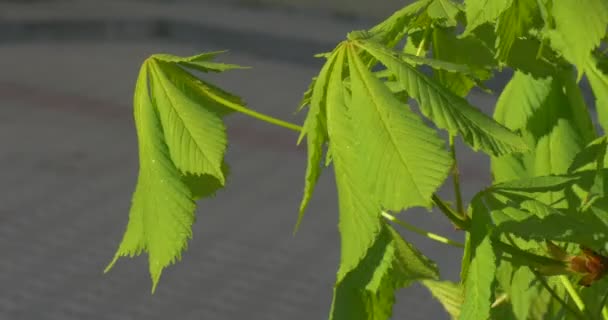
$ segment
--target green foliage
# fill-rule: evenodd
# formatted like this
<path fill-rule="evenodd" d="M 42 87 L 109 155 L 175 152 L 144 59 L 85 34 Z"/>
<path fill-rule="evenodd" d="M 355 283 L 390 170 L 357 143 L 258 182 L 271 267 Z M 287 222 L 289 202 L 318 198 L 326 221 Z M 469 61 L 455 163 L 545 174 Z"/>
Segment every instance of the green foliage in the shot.
<path fill-rule="evenodd" d="M 298 108 L 307 112 L 303 128 L 250 110 L 239 98 L 196 77 L 188 71 L 219 72 L 244 68 L 213 61 L 222 52 L 212 52 L 184 58 L 165 54 L 152 56 L 144 62 L 135 88 L 134 113 L 139 147 L 140 169 L 126 231 L 109 270 L 119 257 L 147 253 L 154 291 L 164 268 L 180 259 L 192 235 L 196 201 L 213 195 L 226 184 L 229 167 L 224 159 L 227 143 L 224 117 L 235 111 L 300 133 L 298 143 L 306 139 L 308 153 L 303 196 L 295 226 L 297 231 L 324 167 L 332 165 L 338 194 L 341 253 L 329 318 L 333 320 L 383 320 L 391 318 L 396 291 L 420 281 L 454 319 L 478 320 L 495 319 L 608 319 L 605 303 L 608 295 L 608 202 L 607 137 L 595 129 L 593 109 L 583 97 L 581 77 L 585 76 L 591 86 L 600 126 L 608 129 L 608 34 L 608 3 L 602 0 L 465 0 L 421 0 L 408 5 L 369 30 L 352 32 L 330 52 L 317 55 L 326 61 L 318 75 L 313 78 Z M 489 156 L 493 181 L 475 195 L 465 211 L 454 140 L 457 135 L 474 151 L 480 150 Z M 390 222 L 447 245 L 464 248 L 459 284 L 441 278 L 437 266 L 389 224 Z M 467 235 L 465 245 L 413 226 L 392 215 L 414 207 L 436 208 Z M 499 93 L 493 116 L 469 103 L 469 94 L 490 93 L 485 84 L 497 73 L 513 75 Z M 454 186 L 454 206 L 436 193 L 451 173 Z M 448 131 L 444 140 L 438 129 Z"/>

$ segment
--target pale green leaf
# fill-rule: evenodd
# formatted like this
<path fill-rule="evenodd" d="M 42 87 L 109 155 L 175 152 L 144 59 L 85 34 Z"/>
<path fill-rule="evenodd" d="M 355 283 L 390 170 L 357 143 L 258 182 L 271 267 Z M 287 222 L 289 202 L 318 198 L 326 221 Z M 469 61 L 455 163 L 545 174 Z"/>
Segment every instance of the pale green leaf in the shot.
<path fill-rule="evenodd" d="M 225 180 L 221 167 L 225 153 L 227 141 L 225 127 L 220 115 L 191 97 L 207 98 L 209 106 L 217 104 L 210 98 L 196 94 L 196 84 L 188 81 L 184 74 L 185 72 L 175 65 L 152 60 L 151 65 L 153 76 L 151 83 L 152 92 L 158 109 L 165 137 L 173 162 L 182 172 L 199 175 L 206 174 L 214 176 L 223 184 Z"/>
<path fill-rule="evenodd" d="M 487 320 L 490 315 L 490 309 L 493 295 L 492 290 L 497 266 L 496 257 L 492 245 L 489 232 L 491 222 L 488 211 L 480 197 L 475 197 L 471 204 L 472 209 L 471 240 L 471 258 L 467 276 L 464 285 L 465 295 L 459 319 L 466 320 Z"/>
<path fill-rule="evenodd" d="M 355 128 L 352 123 L 347 105 L 346 91 L 343 85 L 345 60 L 346 50 L 343 46 L 337 50 L 335 64 L 330 70 L 326 98 L 327 127 L 338 192 L 338 197 L 340 214 L 339 219 L 339 226 L 341 237 L 341 254 L 340 267 L 338 271 L 338 283 L 342 280 L 348 273 L 357 267 L 367 254 L 381 230 L 381 206 L 370 197 L 364 182 L 366 178 L 360 169 L 361 155 L 358 151 L 358 142 L 355 137 Z"/>
<path fill-rule="evenodd" d="M 608 26 L 608 3 L 604 0 L 562 0 L 558 1 L 553 1 L 551 13 L 555 24 L 555 29 L 548 32 L 551 43 L 554 48 L 563 54 L 565 58 L 578 67 L 578 79 L 581 78 L 584 69 L 593 49 L 599 45 L 601 40 L 606 34 Z"/>
<path fill-rule="evenodd" d="M 463 98 L 456 95 L 425 75 L 414 67 L 402 61 L 391 51 L 370 41 L 360 41 L 356 43 L 379 60 L 390 70 L 394 73 L 397 79 L 405 87 L 407 94 L 417 100 L 424 115 L 430 119 L 439 127 L 447 130 L 453 135 L 461 134 L 465 142 L 475 150 L 481 149 L 492 155 L 498 155 L 527 150 L 527 146 L 519 136 L 504 127 L 471 105 Z"/>
<path fill-rule="evenodd" d="M 413 281 L 424 279 L 438 279 L 438 271 L 436 265 L 405 240 L 390 226 L 383 224 L 382 230 L 360 264 L 344 278 L 336 283 L 331 311 L 330 320 L 386 320 L 390 319 L 395 298 L 395 292 L 399 289 L 409 286 Z"/>
<path fill-rule="evenodd" d="M 467 23 L 464 35 L 467 35 L 482 24 L 494 22 L 511 4 L 513 0 L 464 0 Z"/>
<path fill-rule="evenodd" d="M 452 319 L 458 319 L 461 307 L 464 301 L 463 290 L 462 285 L 448 281 L 424 280 L 420 282 L 426 287 L 427 287 L 434 297 L 441 303 Z"/>
<path fill-rule="evenodd" d="M 596 164 L 599 160 L 602 164 L 603 163 L 606 151 L 608 140 L 608 136 L 603 136 L 594 140 L 590 143 L 575 156 L 573 160 L 568 169 L 568 172 L 574 172 L 588 170 L 592 170 L 596 168 Z"/>
<path fill-rule="evenodd" d="M 431 196 L 446 179 L 452 164 L 452 160 L 445 147 L 445 143 L 434 130 L 426 126 L 418 116 L 394 97 L 391 93 L 366 67 L 356 54 L 349 50 L 349 61 L 352 86 L 352 103 L 350 107 L 351 116 L 358 135 L 358 147 L 362 157 L 360 161 L 367 178 L 366 183 L 370 185 L 371 193 L 376 196 L 383 208 L 394 211 L 398 211 L 413 206 L 422 206 L 429 207 L 432 203 Z"/>
<path fill-rule="evenodd" d="M 148 90 L 148 72 L 151 67 L 149 59 L 141 68 L 135 91 L 134 104 L 134 114 L 138 138 L 140 166 L 137 185 L 133 198 L 126 232 L 113 260 L 107 268 L 106 272 L 111 268 L 119 257 L 139 255 L 143 250 L 149 254 L 149 268 L 153 283 L 153 291 L 158 283 L 163 269 L 181 258 L 181 253 L 187 246 L 187 242 L 191 237 L 191 226 L 194 221 L 194 214 L 195 204 L 188 186 L 180 179 L 181 175 L 171 159 L 168 147 L 165 142 L 162 125 Z"/>

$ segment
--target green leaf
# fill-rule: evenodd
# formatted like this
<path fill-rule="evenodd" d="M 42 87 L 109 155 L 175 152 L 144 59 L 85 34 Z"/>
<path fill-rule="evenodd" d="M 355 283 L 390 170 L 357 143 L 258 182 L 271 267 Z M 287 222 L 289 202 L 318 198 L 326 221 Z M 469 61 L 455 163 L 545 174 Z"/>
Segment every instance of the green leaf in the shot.
<path fill-rule="evenodd" d="M 466 320 L 487 320 L 490 315 L 490 310 L 492 298 L 492 292 L 496 269 L 496 257 L 492 247 L 489 231 L 491 222 L 488 211 L 480 197 L 475 197 L 471 203 L 472 211 L 472 223 L 470 232 L 471 238 L 471 260 L 464 286 L 465 294 L 463 303 L 459 319 Z"/>
<path fill-rule="evenodd" d="M 589 132 L 590 118 L 584 119 L 587 111 L 580 106 L 572 87 L 565 82 L 574 80 L 571 73 L 566 73 L 545 79 L 536 79 L 532 76 L 517 71 L 499 98 L 495 113 L 495 119 L 513 130 L 520 130 L 532 148 L 533 152 L 492 158 L 492 171 L 496 182 L 528 177 L 565 174 L 574 156 L 592 139 L 593 132 Z M 547 193 L 543 198 L 547 204 L 565 196 L 561 193 Z"/>
<path fill-rule="evenodd" d="M 498 99 L 494 114 L 495 119 L 509 128 L 513 130 L 524 129 L 527 125 L 528 121 L 543 105 L 551 92 L 553 80 L 552 78 L 536 79 L 532 76 L 516 71 L 511 79 L 507 84 Z"/>
<path fill-rule="evenodd" d="M 174 64 L 204 72 L 222 72 L 237 69 L 248 69 L 249 67 L 238 66 L 240 65 L 219 63 L 211 61 L 218 55 L 228 51 L 223 51 L 209 52 L 189 57 L 181 57 L 168 54 L 156 54 L 152 56 L 153 59 Z"/>
<path fill-rule="evenodd" d="M 590 143 L 575 156 L 573 160 L 568 169 L 568 172 L 574 172 L 587 170 L 591 170 L 595 169 L 598 161 L 603 164 L 604 159 L 608 142 L 608 136 L 603 136 L 594 140 Z"/>
<path fill-rule="evenodd" d="M 165 137 L 173 162 L 182 172 L 199 175 L 208 174 L 214 176 L 223 184 L 225 180 L 221 167 L 225 153 L 227 141 L 225 128 L 221 115 L 200 104 L 193 96 L 200 98 L 207 98 L 209 105 L 218 105 L 210 98 L 196 94 L 196 83 L 191 82 L 183 70 L 175 65 L 151 60 L 151 70 L 153 74 L 151 81 L 152 92 L 158 109 Z"/>
<path fill-rule="evenodd" d="M 330 71 L 334 61 L 334 55 L 330 56 L 317 77 L 313 79 L 309 92 L 310 107 L 299 138 L 298 145 L 305 136 L 307 140 L 307 165 L 304 192 L 299 211 L 298 218 L 293 232 L 297 231 L 302 220 L 306 209 L 314 191 L 315 186 L 321 173 L 321 164 L 323 152 L 323 148 L 327 141 L 326 112 L 326 93 Z"/>
<path fill-rule="evenodd" d="M 535 276 L 533 272 L 527 267 L 519 267 L 514 273 L 512 278 L 509 296 L 511 301 L 513 312 L 518 320 L 525 320 L 529 319 L 529 313 L 532 302 L 537 295 L 538 297 L 538 290 L 534 284 Z"/>
<path fill-rule="evenodd" d="M 370 32 L 376 34 L 378 38 L 378 41 L 384 44 L 388 47 L 393 47 L 401 40 L 406 33 L 411 22 L 433 2 L 433 0 L 419 0 L 408 5 L 394 13 L 388 18 L 377 25 L 370 29 Z"/>
<path fill-rule="evenodd" d="M 455 28 L 433 28 L 433 55 L 435 59 L 446 61 L 461 65 L 467 65 L 471 71 L 456 73 L 437 70 L 435 73 L 440 83 L 458 96 L 465 97 L 469 92 L 479 81 L 483 81 L 491 78 L 492 74 L 491 69 L 496 63 L 490 50 L 483 42 L 475 37 L 471 37 L 458 38 L 455 34 Z"/>
<path fill-rule="evenodd" d="M 438 273 L 436 265 L 403 239 L 395 230 L 387 224 L 383 224 L 382 230 L 367 253 L 365 257 L 357 267 L 344 278 L 336 283 L 331 311 L 330 320 L 388 320 L 391 316 L 396 290 L 408 286 L 415 280 L 428 279 L 438 279 Z"/>
<path fill-rule="evenodd" d="M 467 35 L 479 26 L 486 23 L 494 22 L 511 4 L 513 0 L 464 0 L 467 21 L 467 25 L 463 35 Z"/>
<path fill-rule="evenodd" d="M 444 307 L 452 319 L 458 319 L 461 307 L 464 301 L 463 290 L 462 285 L 448 281 L 424 280 L 421 282 Z"/>
<path fill-rule="evenodd" d="M 381 230 L 381 206 L 371 198 L 365 184 L 366 178 L 359 168 L 362 157 L 357 147 L 358 143 L 355 137 L 355 128 L 352 123 L 347 105 L 346 91 L 343 85 L 344 74 L 343 69 L 346 63 L 346 48 L 342 46 L 336 50 L 336 60 L 329 73 L 326 101 L 327 105 L 327 125 L 329 140 L 329 147 L 332 153 L 332 159 L 334 166 L 340 211 L 339 226 L 342 241 L 340 267 L 338 271 L 338 283 L 350 272 L 356 268 L 372 246 Z"/>
<path fill-rule="evenodd" d="M 153 292 L 158 283 L 163 269 L 181 258 L 181 252 L 187 247 L 187 242 L 191 237 L 191 226 L 194 221 L 194 214 L 195 204 L 188 186 L 180 179 L 181 175 L 171 159 L 168 146 L 162 133 L 163 129 L 157 111 L 157 105 L 153 104 L 148 89 L 148 76 L 152 63 L 148 59 L 141 68 L 135 91 L 134 104 L 134 113 L 138 136 L 140 167 L 137 185 L 133 198 L 127 229 L 113 260 L 104 271 L 109 271 L 119 257 L 139 255 L 143 250 L 149 254 L 149 268 L 153 283 Z"/>
<path fill-rule="evenodd" d="M 369 178 L 365 182 L 370 186 L 371 193 L 376 196 L 383 208 L 393 211 L 397 211 L 414 206 L 430 207 L 432 203 L 431 196 L 446 179 L 452 164 L 451 158 L 445 148 L 445 143 L 434 130 L 426 126 L 418 116 L 394 97 L 388 89 L 366 67 L 358 56 L 349 49 L 349 62 L 352 87 L 352 101 L 350 112 L 358 139 L 358 148 L 362 156 L 359 160 L 363 170 Z"/>
<path fill-rule="evenodd" d="M 497 55 L 501 61 L 506 61 L 515 40 L 522 37 L 526 36 L 529 29 L 534 26 L 533 22 L 538 15 L 539 11 L 536 1 L 524 0 L 511 0 L 512 2 L 509 8 L 501 14 L 496 25 L 497 40 L 496 43 Z"/>
<path fill-rule="evenodd" d="M 370 41 L 359 41 L 355 43 L 370 53 L 395 74 L 396 78 L 405 88 L 408 94 L 418 101 L 423 114 L 434 122 L 438 127 L 448 130 L 452 135 L 461 134 L 465 142 L 475 150 L 481 149 L 490 154 L 498 155 L 527 150 L 527 146 L 521 138 L 469 104 L 466 100 L 456 95 L 426 76 L 414 67 L 402 61 L 391 51 Z"/>
<path fill-rule="evenodd" d="M 604 246 L 608 237 L 608 226 L 593 213 L 589 212 L 585 214 L 581 214 L 577 212 L 569 212 L 555 209 L 535 199 L 529 198 L 520 203 L 521 212 L 527 213 L 527 216 L 521 216 L 511 220 L 502 221 L 497 227 L 498 232 L 506 232 L 514 234 L 528 240 L 544 241 L 549 240 L 571 242 L 585 245 L 596 250 L 604 249 Z"/>
<path fill-rule="evenodd" d="M 497 192 L 525 192 L 530 193 L 562 190 L 578 181 L 582 177 L 575 175 L 551 175 L 547 176 L 540 176 L 509 181 L 493 185 L 486 191 Z"/>
<path fill-rule="evenodd" d="M 583 71 L 587 61 L 593 49 L 599 45 L 602 38 L 606 35 L 606 31 L 608 27 L 608 3 L 603 0 L 562 0 L 558 1 L 553 1 L 551 13 L 555 23 L 555 29 L 548 32 L 548 35 L 554 48 L 562 53 L 567 60 L 576 65 L 578 69 L 578 81 L 582 77 Z"/>
<path fill-rule="evenodd" d="M 594 59 L 590 59 L 587 63 L 586 71 L 586 75 L 595 97 L 597 114 L 599 122 L 602 127 L 605 134 L 608 134 L 608 75 L 599 68 L 598 61 Z"/>
<path fill-rule="evenodd" d="M 457 16 L 462 10 L 462 5 L 454 2 L 450 0 L 434 0 L 428 7 L 426 10 L 428 15 L 432 20 L 439 21 L 446 21 L 448 25 L 453 26 L 457 25 Z"/>

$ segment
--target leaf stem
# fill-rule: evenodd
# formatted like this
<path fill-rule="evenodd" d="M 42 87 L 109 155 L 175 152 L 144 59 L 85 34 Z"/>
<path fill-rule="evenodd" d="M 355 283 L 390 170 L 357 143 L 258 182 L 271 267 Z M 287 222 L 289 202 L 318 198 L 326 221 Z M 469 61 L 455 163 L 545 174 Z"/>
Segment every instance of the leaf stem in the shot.
<path fill-rule="evenodd" d="M 457 162 L 456 153 L 455 149 L 454 136 L 450 134 L 449 137 L 450 153 L 452 157 L 453 163 L 452 174 L 454 190 L 456 199 L 456 203 L 457 211 L 460 215 L 466 216 L 464 209 L 460 185 L 460 175 Z"/>
<path fill-rule="evenodd" d="M 302 127 L 295 124 L 284 121 L 264 114 L 260 113 L 228 100 L 209 91 L 208 93 L 210 97 L 217 101 L 221 103 L 225 106 L 229 108 L 257 119 L 272 124 L 298 132 L 302 132 Z"/>
<path fill-rule="evenodd" d="M 460 214 L 456 212 L 441 199 L 437 194 L 433 194 L 432 199 L 433 201 L 444 215 L 461 230 L 468 230 L 470 226 L 470 221 Z"/>
<path fill-rule="evenodd" d="M 382 211 L 382 216 L 388 220 L 403 227 L 408 230 L 436 241 L 442 243 L 456 247 L 464 248 L 464 244 L 458 242 L 444 237 L 427 231 L 410 224 L 397 218 L 386 211 Z"/>
<path fill-rule="evenodd" d="M 574 315 L 575 315 L 577 319 L 585 320 L 584 315 L 583 315 L 577 310 L 573 308 L 556 293 L 547 282 L 546 279 L 535 270 L 532 270 L 536 277 L 541 283 L 548 291 L 554 299 L 556 299 L 563 307 Z"/>
<path fill-rule="evenodd" d="M 584 313 L 586 311 L 585 308 L 585 304 L 580 296 L 578 292 L 574 287 L 572 283 L 569 278 L 565 275 L 560 275 L 559 277 L 566 290 L 580 311 Z"/>

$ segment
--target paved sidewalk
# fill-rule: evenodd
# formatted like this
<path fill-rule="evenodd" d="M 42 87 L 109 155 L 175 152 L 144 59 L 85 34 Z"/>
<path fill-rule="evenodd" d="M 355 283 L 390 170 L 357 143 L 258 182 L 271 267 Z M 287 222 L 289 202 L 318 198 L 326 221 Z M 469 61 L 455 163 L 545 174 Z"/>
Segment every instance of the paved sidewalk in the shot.
<path fill-rule="evenodd" d="M 213 199 L 200 202 L 193 238 L 181 262 L 165 271 L 156 295 L 151 295 L 145 258 L 122 259 L 107 276 L 100 273 L 112 256 L 124 230 L 137 172 L 137 149 L 132 117 L 132 91 L 139 65 L 146 56 L 158 52 L 186 54 L 225 48 L 233 50 L 221 60 L 251 66 L 255 69 L 211 76 L 214 82 L 244 97 L 252 108 L 300 124 L 303 116 L 292 114 L 311 77 L 318 73 L 319 61 L 309 56 L 338 42 L 348 30 L 367 27 L 367 21 L 337 22 L 326 17 L 313 18 L 276 11 L 254 11 L 209 4 L 182 3 L 175 7 L 150 2 L 136 10 L 135 1 L 74 4 L 60 1 L 30 6 L 0 3 L 0 24 L 13 26 L 12 35 L 0 27 L 0 166 L 0 253 L 0 319 L 297 319 L 325 319 L 328 313 L 339 256 L 339 240 L 337 232 L 337 199 L 331 171 L 324 172 L 300 231 L 294 238 L 291 234 L 301 196 L 305 167 L 305 151 L 295 146 L 296 135 L 238 114 L 228 120 L 230 146 L 227 158 L 233 170 L 227 187 Z M 419 285 L 400 291 L 394 319 L 448 319 L 442 309 Z M 444 277 L 455 280 L 458 276 L 460 252 L 404 231 L 404 236 L 441 265 Z M 489 181 L 487 158 L 477 153 L 460 151 L 463 175 L 470 177 L 463 189 L 467 198 Z M 183 32 L 194 32 L 201 26 L 224 32 L 228 39 L 196 34 L 181 39 L 149 33 L 146 25 L 159 19 L 169 23 L 182 23 Z M 413 210 L 402 215 L 404 219 L 457 239 L 462 238 L 440 214 Z M 70 23 L 110 27 L 109 36 L 95 29 L 63 30 Z M 112 28 L 127 20 L 136 21 L 130 34 Z M 489 108 L 494 99 L 477 95 L 472 100 Z M 443 192 L 450 197 L 449 183 Z M 31 26 L 48 27 L 32 31 Z"/>

